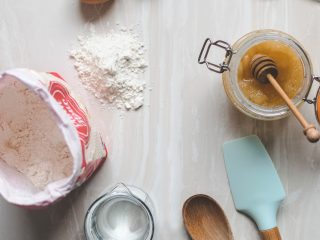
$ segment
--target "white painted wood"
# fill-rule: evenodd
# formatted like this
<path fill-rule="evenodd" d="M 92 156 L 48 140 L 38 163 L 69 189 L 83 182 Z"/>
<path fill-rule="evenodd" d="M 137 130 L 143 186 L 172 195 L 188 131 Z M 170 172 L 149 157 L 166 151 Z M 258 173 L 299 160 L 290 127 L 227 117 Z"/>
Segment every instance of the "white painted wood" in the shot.
<path fill-rule="evenodd" d="M 40 211 L 23 210 L 0 200 L 0 226 L 1 240 L 64 240 L 83 239 L 83 220 L 90 203 L 100 195 L 107 186 L 120 181 L 138 186 L 150 193 L 157 210 L 155 240 L 177 240 L 188 239 L 182 225 L 181 208 L 185 198 L 197 193 L 205 193 L 215 198 L 225 210 L 237 240 L 259 239 L 256 228 L 250 220 L 235 211 L 229 189 L 222 156 L 221 146 L 224 141 L 255 133 L 262 138 L 278 170 L 288 196 L 279 214 L 279 226 L 284 239 L 297 240 L 320 239 L 319 221 L 320 217 L 320 146 L 311 144 L 301 135 L 300 127 L 294 118 L 273 122 L 264 122 L 252 120 L 240 113 L 229 104 L 222 85 L 221 76 L 210 72 L 197 64 L 197 57 L 204 39 L 208 36 L 233 42 L 246 33 L 259 28 L 273 28 L 285 31 L 295 36 L 309 52 L 314 64 L 314 72 L 320 74 L 320 39 L 319 22 L 320 2 L 315 0 L 230 0 L 226 1 L 208 0 L 116 0 L 102 8 L 83 6 L 76 0 L 0 0 L 0 68 L 27 67 L 41 71 L 58 71 L 90 102 L 95 115 L 97 124 L 101 125 L 110 152 L 109 159 L 91 181 L 54 206 Z M 118 111 L 102 109 L 92 96 L 85 91 L 79 82 L 68 55 L 69 46 L 91 21 L 100 32 L 113 28 L 117 22 L 127 26 L 135 26 L 148 48 L 149 67 L 144 77 L 153 91 L 146 91 L 146 104 L 139 112 L 125 113 L 122 120 Z M 312 106 L 305 105 L 301 111 L 314 122 Z"/>

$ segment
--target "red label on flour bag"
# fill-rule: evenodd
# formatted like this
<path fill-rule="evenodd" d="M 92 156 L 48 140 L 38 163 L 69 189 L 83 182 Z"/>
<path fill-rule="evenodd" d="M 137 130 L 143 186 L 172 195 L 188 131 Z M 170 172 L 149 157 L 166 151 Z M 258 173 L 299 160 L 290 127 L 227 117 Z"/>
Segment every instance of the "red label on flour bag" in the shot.
<path fill-rule="evenodd" d="M 50 81 L 49 88 L 49 92 L 60 105 L 68 115 L 72 121 L 78 132 L 81 143 L 83 156 L 82 163 L 82 167 L 86 166 L 85 154 L 85 149 L 88 145 L 90 133 L 90 128 L 88 120 L 86 115 L 84 111 L 82 111 L 80 107 L 77 103 L 75 99 L 71 96 L 69 92 L 63 85 L 59 83 L 54 81 Z"/>
<path fill-rule="evenodd" d="M 15 69 L 3 73 L 0 77 L 0 92 L 1 90 L 1 84 L 5 84 L 6 81 L 13 80 L 22 83 L 39 95 L 53 113 L 56 118 L 56 122 L 63 135 L 65 142 L 69 149 L 73 159 L 72 174 L 59 181 L 51 182 L 40 191 L 35 191 L 31 183 L 26 183 L 20 173 L 14 173 L 14 171 L 7 171 L 5 166 L 0 169 L 0 179 L 6 179 L 0 182 L 0 192 L 5 199 L 14 204 L 27 207 L 42 207 L 51 204 L 59 199 L 63 197 L 76 187 L 80 185 L 90 177 L 106 159 L 107 155 L 107 150 L 96 127 L 90 124 L 90 118 L 86 107 L 71 90 L 66 81 L 58 73 L 38 73 L 31 70 L 23 69 Z"/>
<path fill-rule="evenodd" d="M 90 127 L 86 112 L 80 107 L 75 99 L 71 96 L 69 91 L 63 84 L 56 81 L 50 81 L 49 88 L 50 93 L 61 106 L 64 110 L 69 116 L 77 130 L 81 143 L 83 157 L 82 162 L 82 167 L 84 171 L 82 175 L 79 178 L 79 182 L 83 182 L 93 174 L 94 172 L 100 165 L 103 162 L 104 158 L 98 159 L 92 161 L 87 164 L 85 156 L 86 147 L 88 146 L 90 134 Z M 50 74 L 64 81 L 64 79 L 56 73 L 52 72 Z M 104 145 L 104 147 L 107 155 L 107 151 Z"/>

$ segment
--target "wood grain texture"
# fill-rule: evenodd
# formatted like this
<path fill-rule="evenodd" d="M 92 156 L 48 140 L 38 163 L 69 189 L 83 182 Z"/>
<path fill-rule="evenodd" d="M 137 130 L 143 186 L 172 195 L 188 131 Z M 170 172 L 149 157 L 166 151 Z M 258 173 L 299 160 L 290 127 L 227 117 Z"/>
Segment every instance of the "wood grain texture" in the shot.
<path fill-rule="evenodd" d="M 199 194 L 191 197 L 187 199 L 183 206 L 183 217 L 185 226 L 189 234 L 193 240 L 233 240 L 231 229 L 228 221 L 223 211 L 219 205 L 215 200 L 210 197 L 206 195 Z"/>
<path fill-rule="evenodd" d="M 251 70 L 252 74 L 256 80 L 263 84 L 267 84 L 270 83 L 277 92 L 286 103 L 289 108 L 293 114 L 300 123 L 304 129 L 303 131 L 309 141 L 313 143 L 317 142 L 320 138 L 320 134 L 313 124 L 308 123 L 308 122 L 283 89 L 277 81 L 276 78 L 278 74 L 278 70 L 276 65 L 274 61 L 270 58 L 266 56 L 262 55 L 255 55 L 251 63 Z"/>
<path fill-rule="evenodd" d="M 18 0 L 0 0 L 0 68 L 27 67 L 40 71 L 58 71 L 89 104 L 95 116 L 95 124 L 100 127 L 110 152 L 109 159 L 99 171 L 89 182 L 56 205 L 41 211 L 24 210 L 0 201 L 1 218 L 0 223 L 1 240 L 83 240 L 83 220 L 89 205 L 111 185 L 119 181 L 139 186 L 149 193 L 154 202 L 156 213 L 156 231 L 154 240 L 188 240 L 180 211 L 185 200 L 193 194 L 202 193 L 214 196 L 224 210 L 230 222 L 236 240 L 259 240 L 260 236 L 251 220 L 235 211 L 227 180 L 221 147 L 225 141 L 256 133 L 261 138 L 274 162 L 288 196 L 279 212 L 278 222 L 283 238 L 291 240 L 320 239 L 320 230 L 317 223 L 320 215 L 320 146 L 308 143 L 304 138 L 297 138 L 302 132 L 294 117 L 274 122 L 262 122 L 251 119 L 238 112 L 228 101 L 223 88 L 221 76 L 208 71 L 196 62 L 204 38 L 221 39 L 233 43 L 243 35 L 255 29 L 272 28 L 287 32 L 300 41 L 308 51 L 313 62 L 315 74 L 320 74 L 320 35 L 319 22 L 320 2 L 316 0 L 178 0 L 115 0 L 104 6 L 81 5 L 79 0 Z M 115 27 L 117 23 L 134 27 L 146 44 L 149 67 L 143 77 L 147 83 L 146 99 L 144 107 L 140 111 L 121 114 L 117 111 L 103 108 L 80 84 L 68 54 L 71 44 L 88 26 L 89 22 L 95 25 L 98 31 L 105 32 Z M 305 105 L 300 111 L 311 120 L 314 115 L 314 107 Z"/>
<path fill-rule="evenodd" d="M 278 228 L 276 227 L 268 230 L 265 230 L 260 232 L 263 239 L 264 240 L 280 240 L 282 239 Z"/>
<path fill-rule="evenodd" d="M 294 115 L 300 123 L 304 129 L 303 131 L 309 141 L 310 142 L 314 143 L 318 142 L 320 138 L 320 134 L 319 132 L 315 127 L 315 125 L 308 123 L 304 116 L 302 115 L 300 111 L 293 103 L 278 83 L 273 77 L 271 74 L 267 74 L 268 79 L 273 86 L 276 90 L 279 93 L 286 103 L 291 110 Z"/>

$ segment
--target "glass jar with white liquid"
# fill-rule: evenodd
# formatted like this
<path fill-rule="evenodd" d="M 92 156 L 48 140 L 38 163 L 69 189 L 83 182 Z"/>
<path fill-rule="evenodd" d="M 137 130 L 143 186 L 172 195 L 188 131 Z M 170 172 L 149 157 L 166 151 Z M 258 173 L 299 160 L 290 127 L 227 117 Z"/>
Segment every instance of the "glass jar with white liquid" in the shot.
<path fill-rule="evenodd" d="M 87 240 L 150 240 L 153 238 L 154 230 L 153 205 L 151 200 L 147 193 L 136 187 L 126 185 L 122 183 L 119 183 L 108 192 L 99 198 L 90 206 L 85 219 L 85 233 Z"/>

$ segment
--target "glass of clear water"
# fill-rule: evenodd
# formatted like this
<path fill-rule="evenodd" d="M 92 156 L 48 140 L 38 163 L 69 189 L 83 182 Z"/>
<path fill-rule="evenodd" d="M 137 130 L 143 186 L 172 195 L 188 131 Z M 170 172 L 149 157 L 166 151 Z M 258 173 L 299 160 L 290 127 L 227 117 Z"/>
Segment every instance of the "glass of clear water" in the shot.
<path fill-rule="evenodd" d="M 85 218 L 85 233 L 87 240 L 150 240 L 153 238 L 154 230 L 153 205 L 151 200 L 147 193 L 136 187 L 127 185 L 120 183 L 115 186 L 107 193 L 98 198 L 90 207 Z"/>

